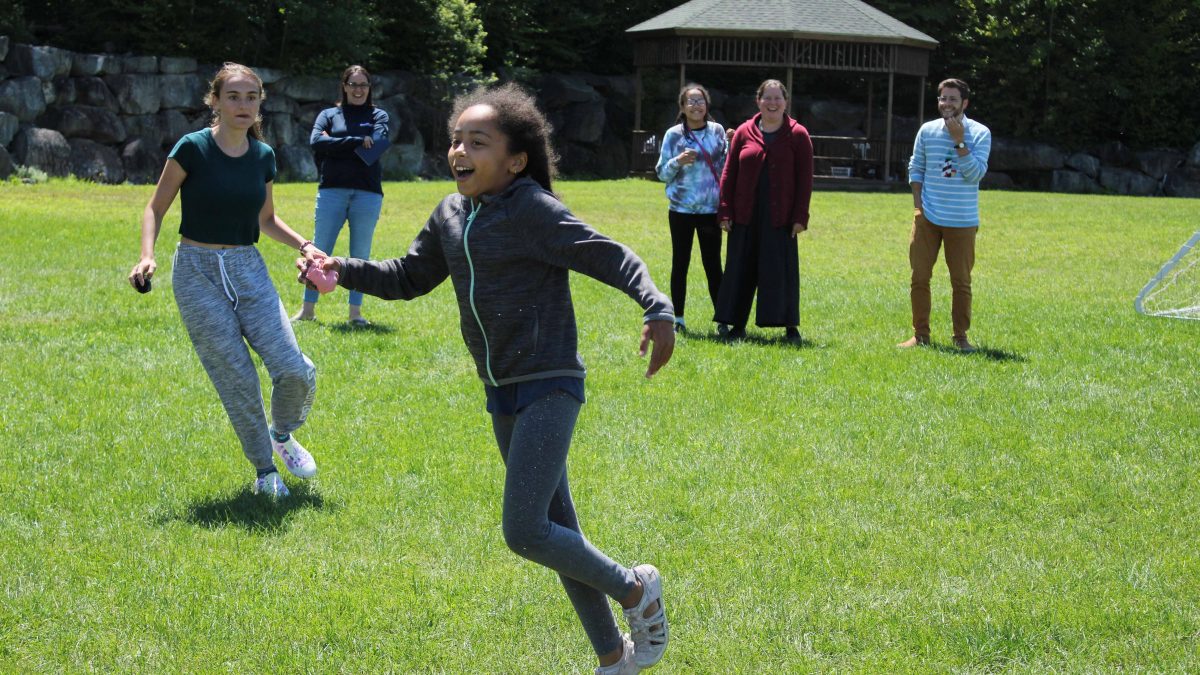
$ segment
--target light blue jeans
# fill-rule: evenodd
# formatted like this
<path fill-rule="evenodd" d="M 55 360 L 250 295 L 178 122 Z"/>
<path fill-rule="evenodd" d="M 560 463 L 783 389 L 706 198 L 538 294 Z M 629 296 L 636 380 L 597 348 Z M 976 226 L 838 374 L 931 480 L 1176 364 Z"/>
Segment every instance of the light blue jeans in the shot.
<path fill-rule="evenodd" d="M 315 231 L 314 246 L 331 255 L 343 225 L 349 221 L 349 255 L 354 258 L 369 259 L 374 231 L 381 211 L 383 196 L 377 193 L 362 190 L 343 188 L 324 188 L 318 190 L 314 214 Z M 350 291 L 348 304 L 360 307 L 364 298 L 362 292 Z M 320 297 L 316 290 L 305 289 L 304 302 L 316 303 Z"/>

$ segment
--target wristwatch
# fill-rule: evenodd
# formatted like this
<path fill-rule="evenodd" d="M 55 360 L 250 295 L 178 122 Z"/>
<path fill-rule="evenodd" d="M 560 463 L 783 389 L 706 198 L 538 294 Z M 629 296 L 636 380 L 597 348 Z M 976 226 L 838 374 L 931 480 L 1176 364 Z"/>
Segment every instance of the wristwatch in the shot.
<path fill-rule="evenodd" d="M 966 149 L 967 147 L 965 141 L 957 143 L 952 147 L 957 150 L 958 149 Z"/>

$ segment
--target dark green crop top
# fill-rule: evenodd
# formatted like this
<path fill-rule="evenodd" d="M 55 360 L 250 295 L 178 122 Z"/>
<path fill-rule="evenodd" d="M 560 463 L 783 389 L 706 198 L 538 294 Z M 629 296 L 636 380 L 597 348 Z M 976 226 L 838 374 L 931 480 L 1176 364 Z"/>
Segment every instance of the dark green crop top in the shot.
<path fill-rule="evenodd" d="M 183 236 L 202 243 L 234 245 L 248 245 L 256 243 L 259 237 L 259 216 L 266 197 L 266 183 L 274 180 L 276 173 L 275 155 L 270 146 L 250 138 L 248 151 L 240 157 L 229 157 L 218 147 L 210 128 L 184 135 L 167 156 L 177 162 L 188 173 L 180 189 L 182 215 L 179 232 Z"/>

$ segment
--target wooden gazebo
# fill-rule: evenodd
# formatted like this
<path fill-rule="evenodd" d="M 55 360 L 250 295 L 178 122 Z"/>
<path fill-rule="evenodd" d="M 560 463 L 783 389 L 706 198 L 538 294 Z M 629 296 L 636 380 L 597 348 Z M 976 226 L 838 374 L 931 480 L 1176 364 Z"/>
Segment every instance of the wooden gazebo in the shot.
<path fill-rule="evenodd" d="M 769 78 L 771 69 L 783 70 L 791 92 L 794 69 L 845 71 L 887 75 L 887 111 L 883 143 L 872 143 L 871 110 L 873 103 L 873 80 L 869 80 L 866 137 L 813 137 L 815 154 L 854 162 L 881 165 L 884 180 L 891 175 L 893 153 L 892 114 L 896 75 L 915 76 L 919 81 L 917 120 L 923 119 L 925 81 L 928 74 L 929 54 L 939 44 L 933 38 L 858 0 L 692 0 L 626 30 L 634 40 L 634 64 L 638 70 L 633 150 L 635 171 L 648 159 L 652 167 L 650 132 L 642 131 L 643 68 L 678 67 L 680 86 L 686 83 L 688 65 L 755 68 Z"/>

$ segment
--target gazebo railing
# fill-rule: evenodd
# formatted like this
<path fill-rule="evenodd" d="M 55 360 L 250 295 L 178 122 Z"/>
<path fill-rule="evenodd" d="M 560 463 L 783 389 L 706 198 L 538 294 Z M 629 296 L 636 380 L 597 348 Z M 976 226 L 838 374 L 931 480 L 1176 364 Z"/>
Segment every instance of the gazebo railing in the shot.
<path fill-rule="evenodd" d="M 814 174 L 818 176 L 875 180 L 884 180 L 885 140 L 881 138 L 842 136 L 811 136 L 814 148 Z M 637 174 L 653 174 L 659 156 L 660 138 L 656 131 L 633 131 L 632 144 L 632 173 Z M 912 150 L 911 140 L 892 142 L 891 163 L 891 177 L 903 179 L 906 175 L 907 166 Z"/>
<path fill-rule="evenodd" d="M 912 151 L 912 141 L 901 141 L 892 140 L 891 172 L 884 171 L 886 141 L 882 138 L 835 136 L 816 136 L 812 137 L 814 152 L 814 175 L 822 176 L 884 180 L 887 172 L 894 178 L 906 176 L 908 162 Z"/>

